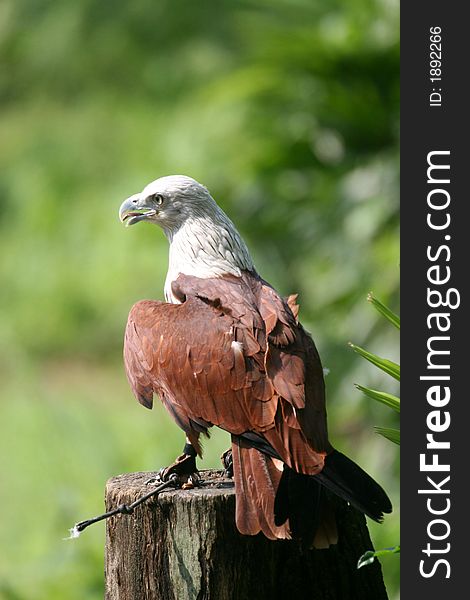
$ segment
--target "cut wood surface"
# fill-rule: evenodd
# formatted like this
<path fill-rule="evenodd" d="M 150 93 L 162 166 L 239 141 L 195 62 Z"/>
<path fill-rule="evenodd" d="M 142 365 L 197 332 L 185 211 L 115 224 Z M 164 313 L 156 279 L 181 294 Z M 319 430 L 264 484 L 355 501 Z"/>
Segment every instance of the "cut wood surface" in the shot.
<path fill-rule="evenodd" d="M 139 506 L 132 515 L 117 515 L 107 520 L 105 572 L 107 600 L 262 600 L 266 599 L 301 600 L 387 600 L 379 562 L 357 570 L 358 557 L 372 547 L 364 516 L 342 501 L 334 499 L 339 532 L 339 543 L 327 550 L 302 551 L 297 543 L 290 541 L 269 541 L 262 534 L 255 536 L 241 536 L 235 528 L 235 495 L 232 480 L 223 477 L 221 471 L 201 471 L 204 486 L 189 490 L 169 490 Z M 117 476 L 109 480 L 106 487 L 106 509 L 110 510 L 123 503 L 130 504 L 152 488 L 144 483 L 155 473 L 141 472 Z"/>

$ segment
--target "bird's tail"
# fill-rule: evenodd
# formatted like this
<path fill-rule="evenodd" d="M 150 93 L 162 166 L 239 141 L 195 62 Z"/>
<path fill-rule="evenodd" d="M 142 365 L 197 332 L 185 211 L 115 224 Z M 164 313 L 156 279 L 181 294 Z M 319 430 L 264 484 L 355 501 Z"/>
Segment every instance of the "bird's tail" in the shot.
<path fill-rule="evenodd" d="M 236 487 L 236 525 L 241 534 L 254 535 L 261 531 L 270 539 L 287 539 L 292 538 L 300 541 L 303 547 L 326 548 L 337 542 L 338 538 L 334 511 L 328 499 L 325 488 L 339 496 L 376 521 L 382 521 L 384 513 L 391 512 L 392 508 L 389 498 L 384 491 L 370 476 L 351 460 L 341 453 L 335 450 L 326 457 L 323 469 L 318 475 L 308 475 L 297 473 L 286 465 L 282 468 L 282 463 L 251 447 L 246 447 L 235 438 L 232 443 L 233 468 Z"/>
<path fill-rule="evenodd" d="M 297 473 L 285 465 L 277 490 L 274 507 L 275 513 L 275 523 L 278 527 L 288 521 L 291 534 L 294 539 L 299 539 L 305 547 L 313 546 L 318 548 L 327 547 L 337 541 L 336 523 L 333 509 L 326 496 L 325 488 L 337 495 L 374 520 L 379 522 L 383 521 L 383 514 L 391 512 L 392 505 L 385 491 L 362 469 L 355 463 L 337 450 L 333 450 L 326 458 L 322 471 L 315 475 L 306 475 Z"/>
<path fill-rule="evenodd" d="M 299 474 L 290 469 L 281 462 L 252 447 L 246 447 L 238 438 L 232 441 L 232 455 L 236 494 L 236 527 L 243 535 L 254 535 L 261 532 L 270 539 L 297 539 L 306 547 L 326 548 L 337 542 L 337 532 L 334 514 L 328 503 L 323 489 L 313 476 Z"/>
<path fill-rule="evenodd" d="M 285 465 L 276 494 L 274 505 L 274 522 L 278 527 L 288 522 L 290 534 L 292 538 L 301 542 L 303 548 L 327 548 L 338 541 L 338 535 L 334 511 L 326 496 L 325 491 L 316 476 L 300 474 Z"/>
<path fill-rule="evenodd" d="M 389 513 L 393 510 L 390 500 L 381 486 L 360 467 L 350 459 L 337 450 L 335 450 L 326 456 L 324 467 L 320 473 L 314 476 L 320 484 L 345 500 L 362 512 L 377 522 L 381 522 L 385 513 Z"/>
<path fill-rule="evenodd" d="M 232 456 L 236 495 L 236 523 L 238 531 L 245 535 L 255 535 L 261 531 L 269 539 L 283 539 L 290 538 L 288 524 L 276 525 L 274 517 L 274 505 L 276 493 L 283 472 L 278 469 L 271 458 L 253 447 L 247 447 L 238 439 L 232 438 Z"/>

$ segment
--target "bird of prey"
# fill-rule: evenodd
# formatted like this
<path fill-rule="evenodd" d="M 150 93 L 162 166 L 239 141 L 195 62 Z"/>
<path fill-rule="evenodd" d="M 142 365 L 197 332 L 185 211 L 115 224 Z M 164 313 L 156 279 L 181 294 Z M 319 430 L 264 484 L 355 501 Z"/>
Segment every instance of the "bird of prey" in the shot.
<path fill-rule="evenodd" d="M 230 433 L 236 500 L 236 523 L 239 533 L 253 535 L 262 532 L 270 539 L 297 539 L 306 547 L 327 547 L 338 540 L 331 502 L 331 493 L 336 494 L 376 521 L 381 521 L 384 513 L 391 512 L 391 503 L 383 489 L 354 462 L 332 447 L 328 439 L 322 364 L 313 340 L 298 320 L 297 295 L 285 299 L 257 273 L 247 246 L 232 222 L 216 203 L 206 188 L 191 177 L 176 175 L 159 178 L 122 203 L 119 213 L 121 222 L 130 225 L 145 221 L 161 226 L 169 242 L 169 266 L 164 289 L 166 301 L 142 300 L 131 308 L 125 333 L 124 356 L 126 374 L 133 392 L 141 404 L 152 409 L 154 393 L 158 396 L 177 424 L 186 433 L 186 445 L 175 465 L 190 464 L 189 471 L 196 471 L 195 457 L 202 454 L 200 439 L 214 425 Z"/>

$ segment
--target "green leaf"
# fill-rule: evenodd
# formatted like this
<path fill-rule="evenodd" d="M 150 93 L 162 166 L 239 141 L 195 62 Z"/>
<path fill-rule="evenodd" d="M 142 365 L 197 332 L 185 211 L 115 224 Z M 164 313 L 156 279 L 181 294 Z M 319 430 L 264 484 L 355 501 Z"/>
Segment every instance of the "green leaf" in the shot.
<path fill-rule="evenodd" d="M 380 357 L 367 351 L 364 349 L 350 342 L 349 344 L 352 349 L 357 353 L 379 368 L 399 381 L 400 379 L 400 366 L 394 362 Z"/>
<path fill-rule="evenodd" d="M 367 297 L 367 300 L 372 303 L 372 304 L 376 310 L 398 329 L 400 329 L 400 317 L 397 315 L 386 306 L 373 296 L 372 292 L 370 292 Z"/>
<path fill-rule="evenodd" d="M 376 557 L 384 556 L 387 555 L 400 553 L 400 545 L 394 547 L 375 551 L 368 551 L 363 554 L 359 559 L 357 565 L 358 569 L 362 567 L 373 563 Z"/>
<path fill-rule="evenodd" d="M 400 445 L 400 431 L 396 429 L 388 428 L 374 427 L 377 433 L 378 433 L 387 439 L 393 442 L 398 445 Z"/>
<path fill-rule="evenodd" d="M 356 388 L 361 391 L 366 395 L 371 398 L 382 403 L 400 413 L 400 399 L 394 395 L 384 392 L 368 388 L 359 384 L 355 384 Z"/>

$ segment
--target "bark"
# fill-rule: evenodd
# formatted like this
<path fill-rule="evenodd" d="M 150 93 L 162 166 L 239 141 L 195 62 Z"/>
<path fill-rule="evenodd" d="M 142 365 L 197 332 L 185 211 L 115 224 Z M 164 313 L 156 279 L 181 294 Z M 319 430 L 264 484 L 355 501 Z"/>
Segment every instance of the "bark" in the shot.
<path fill-rule="evenodd" d="M 356 566 L 359 556 L 372 547 L 364 516 L 339 499 L 334 499 L 339 532 L 339 543 L 327 550 L 302 551 L 296 542 L 288 541 L 269 541 L 261 534 L 257 536 L 241 536 L 235 528 L 235 496 L 231 479 L 222 479 L 221 472 L 205 471 L 200 473 L 207 484 L 198 489 L 165 491 L 137 508 L 133 515 L 118 515 L 107 520 L 105 573 L 106 579 L 106 600 L 243 600 L 247 599 L 320 600 L 387 600 L 379 562 L 358 570 Z M 130 504 L 150 489 L 144 483 L 152 473 L 134 473 L 111 478 L 106 486 L 106 509 L 111 509 L 122 503 Z"/>

